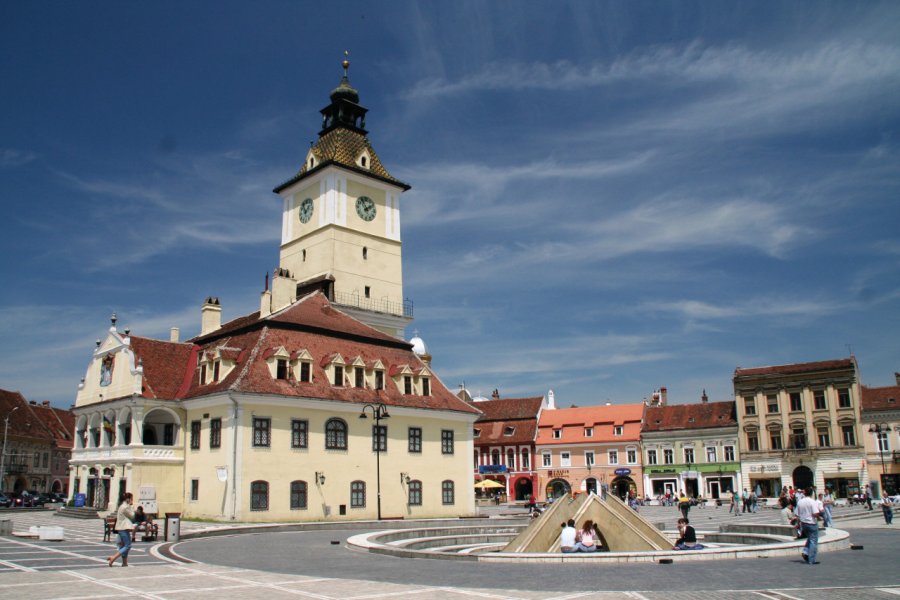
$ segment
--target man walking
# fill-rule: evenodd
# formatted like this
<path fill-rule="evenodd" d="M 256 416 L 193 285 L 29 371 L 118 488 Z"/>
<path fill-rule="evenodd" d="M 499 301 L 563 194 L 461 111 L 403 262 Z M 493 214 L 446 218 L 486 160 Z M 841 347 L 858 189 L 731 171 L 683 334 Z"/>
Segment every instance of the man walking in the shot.
<path fill-rule="evenodd" d="M 873 511 L 873 497 L 871 488 L 869 485 L 865 485 L 865 502 L 868 510 Z"/>
<path fill-rule="evenodd" d="M 817 519 L 821 516 L 816 498 L 812 487 L 806 487 L 803 498 L 798 501 L 796 511 L 796 515 L 800 522 L 802 535 L 806 537 L 806 543 L 803 550 L 804 560 L 811 565 L 818 564 L 817 558 L 818 530 Z"/>

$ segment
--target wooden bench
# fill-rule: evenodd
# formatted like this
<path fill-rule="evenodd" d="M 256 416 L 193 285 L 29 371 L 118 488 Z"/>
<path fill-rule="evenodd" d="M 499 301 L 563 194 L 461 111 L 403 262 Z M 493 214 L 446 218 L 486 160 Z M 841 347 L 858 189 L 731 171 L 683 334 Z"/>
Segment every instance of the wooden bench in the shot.
<path fill-rule="evenodd" d="M 148 513 L 146 523 L 136 524 L 134 532 L 136 538 L 139 532 L 143 534 L 142 541 L 158 541 L 158 525 L 154 522 L 157 517 L 157 513 Z"/>
<path fill-rule="evenodd" d="M 110 517 L 106 517 L 103 519 L 104 525 L 103 542 L 110 542 L 114 533 L 116 522 L 117 520 L 115 516 Z"/>

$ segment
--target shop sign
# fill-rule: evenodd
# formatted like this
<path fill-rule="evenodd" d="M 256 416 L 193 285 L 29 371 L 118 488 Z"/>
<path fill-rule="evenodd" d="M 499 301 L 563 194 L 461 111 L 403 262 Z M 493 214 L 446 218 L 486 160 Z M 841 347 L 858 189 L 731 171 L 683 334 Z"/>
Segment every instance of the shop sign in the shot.
<path fill-rule="evenodd" d="M 766 473 L 764 472 L 776 473 L 780 472 L 780 468 L 776 465 L 751 465 L 749 469 L 750 473 Z"/>
<path fill-rule="evenodd" d="M 507 466 L 503 464 L 498 465 L 479 465 L 479 474 L 487 474 L 508 473 Z"/>
<path fill-rule="evenodd" d="M 619 468 L 614 471 L 614 475 L 622 477 L 627 476 L 631 474 L 631 470 L 628 468 Z"/>
<path fill-rule="evenodd" d="M 549 470 L 549 478 L 567 478 L 569 475 L 569 470 L 565 469 L 560 470 Z"/>
<path fill-rule="evenodd" d="M 648 473 L 657 474 L 675 474 L 677 469 L 672 468 L 651 468 Z"/>

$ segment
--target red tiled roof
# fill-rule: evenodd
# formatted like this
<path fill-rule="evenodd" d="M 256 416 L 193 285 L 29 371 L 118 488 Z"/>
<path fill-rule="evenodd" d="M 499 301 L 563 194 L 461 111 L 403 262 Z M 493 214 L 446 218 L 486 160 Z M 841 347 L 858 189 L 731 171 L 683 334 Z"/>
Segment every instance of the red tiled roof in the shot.
<path fill-rule="evenodd" d="M 33 439 L 47 443 L 55 443 L 57 438 L 55 432 L 49 428 L 45 422 L 43 411 L 44 407 L 29 403 L 19 391 L 0 390 L 0 415 L 4 415 L 4 420 L 9 417 L 9 424 L 7 432 L 7 436 Z M 71 430 L 74 431 L 74 422 Z"/>
<path fill-rule="evenodd" d="M 508 398 L 471 403 L 484 414 L 476 422 L 480 423 L 488 421 L 503 420 L 536 419 L 544 397 L 539 397 L 513 398 Z"/>
<path fill-rule="evenodd" d="M 892 386 L 873 388 L 861 386 L 861 409 L 864 411 L 897 410 L 900 406 L 900 386 Z"/>
<path fill-rule="evenodd" d="M 854 360 L 851 358 L 815 362 L 801 363 L 750 368 L 739 368 L 735 369 L 734 378 L 766 375 L 789 375 L 830 370 L 854 368 Z"/>
<path fill-rule="evenodd" d="M 475 446 L 507 445 L 530 443 L 534 441 L 537 427 L 536 417 L 531 419 L 507 420 L 477 421 L 473 427 L 481 432 L 474 438 Z M 508 427 L 513 429 L 511 435 L 505 434 Z"/>
<path fill-rule="evenodd" d="M 697 429 L 721 427 L 732 427 L 737 425 L 734 401 L 717 402 L 647 407 L 644 414 L 643 432 L 658 431 Z"/>
<path fill-rule="evenodd" d="M 639 440 L 644 404 L 632 404 L 610 405 L 549 410 L 542 411 L 540 416 L 536 443 L 542 445 L 582 443 L 624 442 Z M 613 428 L 617 425 L 623 426 L 623 435 L 615 437 Z M 559 440 L 552 437 L 553 429 L 562 429 L 562 436 Z M 585 437 L 584 428 L 593 428 L 593 436 Z"/>
<path fill-rule="evenodd" d="M 70 449 L 74 447 L 74 441 L 72 437 L 72 433 L 75 429 L 75 419 L 74 414 L 70 411 L 56 408 L 49 405 L 49 403 L 45 405 L 39 405 L 29 404 L 29 407 L 32 411 L 42 422 L 46 428 L 53 436 L 58 447 Z"/>
<path fill-rule="evenodd" d="M 147 398 L 170 400 L 178 398 L 178 393 L 182 386 L 186 370 L 194 368 L 196 360 L 191 361 L 194 349 L 190 343 L 183 343 L 157 340 L 131 335 L 130 344 L 135 356 L 135 361 L 142 361 L 144 375 L 142 395 Z"/>

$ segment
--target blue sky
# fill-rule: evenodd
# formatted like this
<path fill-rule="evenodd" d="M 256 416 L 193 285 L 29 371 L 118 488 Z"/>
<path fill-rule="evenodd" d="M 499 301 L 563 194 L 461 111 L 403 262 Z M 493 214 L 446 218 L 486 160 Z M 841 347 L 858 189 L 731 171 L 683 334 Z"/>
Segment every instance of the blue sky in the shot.
<path fill-rule="evenodd" d="M 434 369 L 451 390 L 464 381 L 471 391 L 508 397 L 555 392 L 561 406 L 638 401 L 665 385 L 673 402 L 695 401 L 705 387 L 712 399 L 729 399 L 734 368 L 857 356 L 866 385 L 890 385 L 900 358 L 900 3 L 762 2 L 341 2 L 256 2 L 5 2 L 0 9 L 0 190 L 5 211 L 0 239 L 0 387 L 67 407 L 112 310 L 135 334 L 163 338 L 177 325 L 185 338 L 199 332 L 200 305 L 208 294 L 220 297 L 225 320 L 255 311 L 266 272 L 277 266 L 281 202 L 270 190 L 296 172 L 320 126 L 319 111 L 340 79 L 342 50 L 351 50 L 351 80 L 367 108 L 370 139 L 390 173 L 414 187 L 402 197 L 405 289 L 415 305 L 417 328 L 434 356 Z"/>

